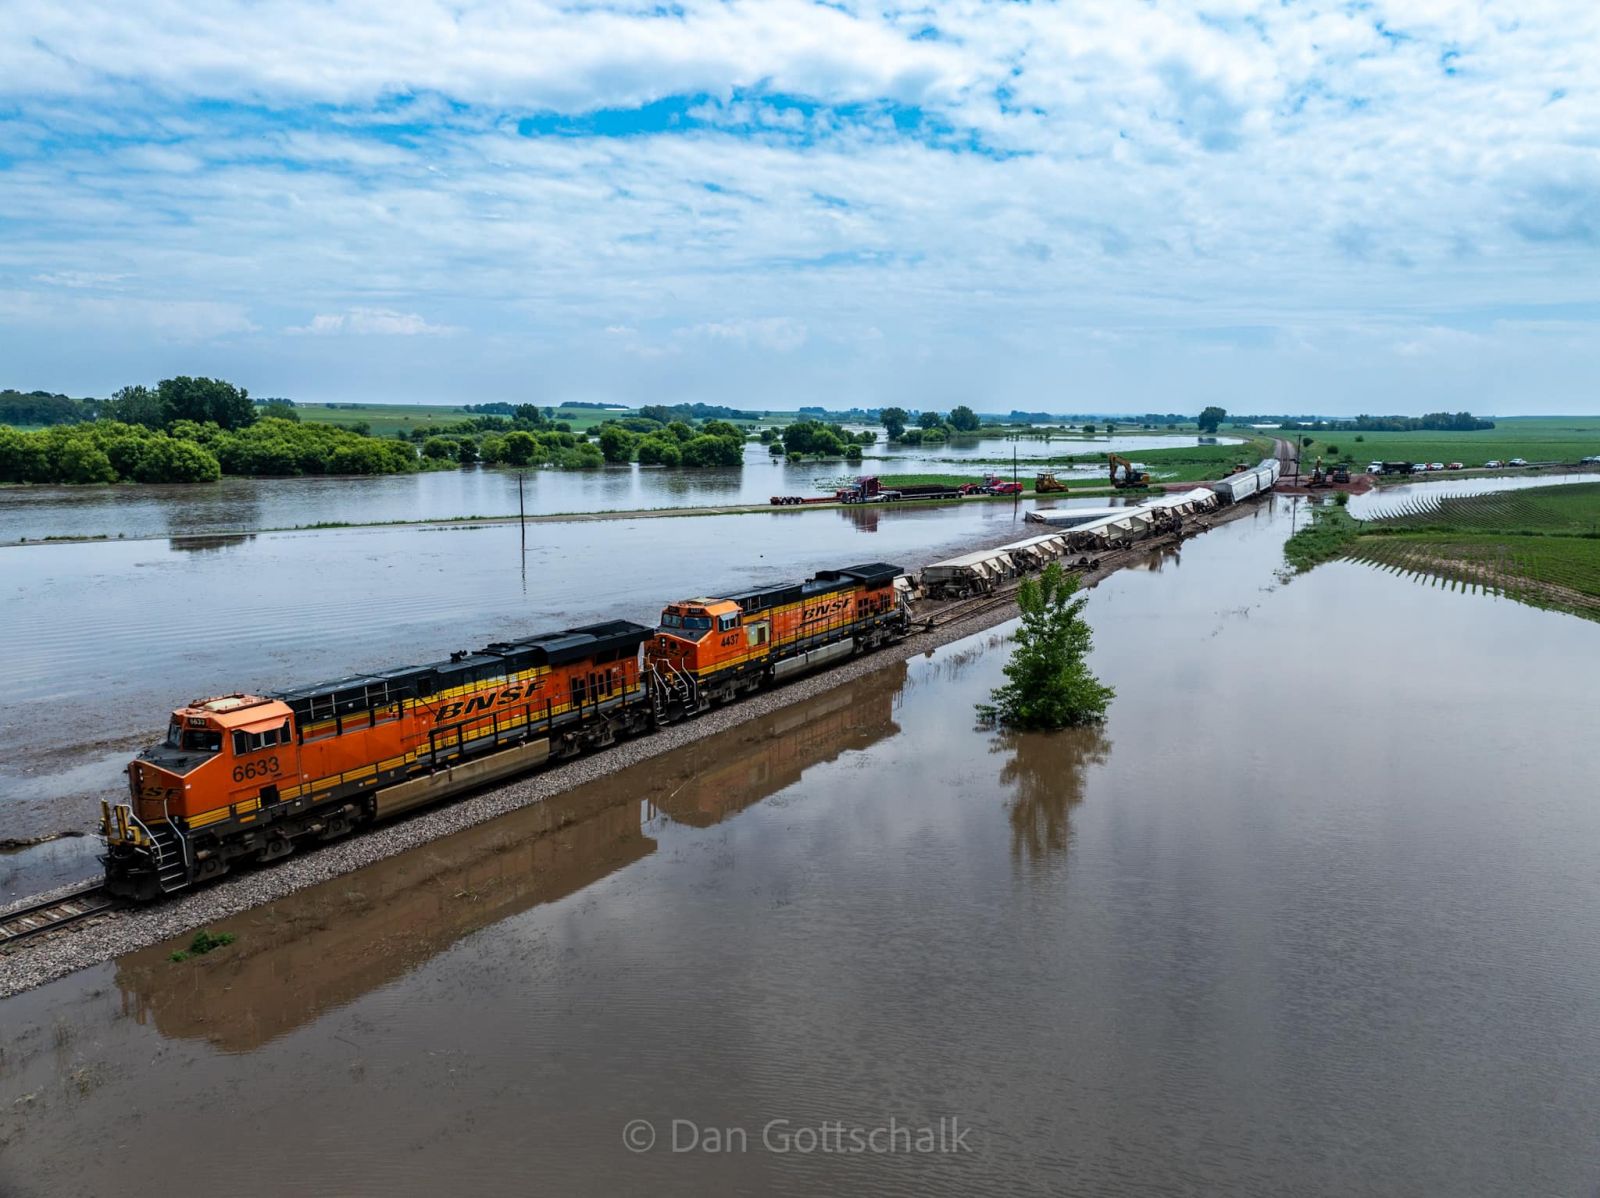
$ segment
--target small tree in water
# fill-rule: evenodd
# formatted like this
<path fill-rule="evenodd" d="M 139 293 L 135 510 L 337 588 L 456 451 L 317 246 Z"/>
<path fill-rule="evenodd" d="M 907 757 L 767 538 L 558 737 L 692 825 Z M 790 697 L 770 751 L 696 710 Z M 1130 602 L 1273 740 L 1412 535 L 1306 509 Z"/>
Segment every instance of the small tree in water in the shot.
<path fill-rule="evenodd" d="M 1004 669 L 1008 682 L 991 692 L 991 703 L 978 705 L 981 717 L 1016 729 L 1055 729 L 1101 722 L 1115 690 L 1100 683 L 1083 660 L 1092 646 L 1092 631 L 1081 615 L 1087 598 L 1074 598 L 1078 588 L 1077 579 L 1066 575 L 1059 563 L 1050 563 L 1039 578 L 1023 580 L 1017 596 L 1023 619 L 1012 656 Z"/>

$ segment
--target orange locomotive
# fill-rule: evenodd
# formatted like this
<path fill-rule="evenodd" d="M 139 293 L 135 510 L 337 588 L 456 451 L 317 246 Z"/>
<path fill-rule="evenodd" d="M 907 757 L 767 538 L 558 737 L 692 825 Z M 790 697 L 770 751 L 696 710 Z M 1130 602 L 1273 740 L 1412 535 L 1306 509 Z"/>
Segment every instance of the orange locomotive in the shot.
<path fill-rule="evenodd" d="M 779 585 L 727 598 L 698 598 L 667 605 L 656 634 L 644 652 L 661 695 L 662 719 L 678 718 L 736 698 L 740 694 L 903 637 L 909 629 L 909 612 L 895 585 L 900 568 L 882 562 L 839 570 L 825 570 L 803 583 Z"/>
<path fill-rule="evenodd" d="M 303 842 L 333 839 L 356 828 L 683 717 L 765 685 L 905 636 L 909 612 L 895 585 L 899 569 L 882 563 L 820 573 L 810 580 L 726 599 L 697 599 L 667 606 L 658 630 L 621 620 L 487 646 L 477 653 L 454 653 L 449 660 L 311 686 L 266 697 L 238 693 L 194 702 L 173 712 L 166 737 L 129 764 L 129 801 L 103 805 L 106 885 L 113 893 L 144 900 L 220 876 L 237 863 L 273 861 Z"/>

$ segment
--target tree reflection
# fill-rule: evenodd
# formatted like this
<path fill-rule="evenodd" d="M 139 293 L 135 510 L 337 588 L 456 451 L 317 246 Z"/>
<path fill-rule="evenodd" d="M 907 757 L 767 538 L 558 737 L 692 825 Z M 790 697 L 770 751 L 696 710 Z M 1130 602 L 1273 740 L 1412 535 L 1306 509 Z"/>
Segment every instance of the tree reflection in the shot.
<path fill-rule="evenodd" d="M 1104 763 L 1111 746 L 1100 727 L 1090 726 L 1051 732 L 1004 732 L 997 737 L 991 751 L 1012 754 L 1000 772 L 1000 783 L 1013 791 L 1007 812 L 1012 831 L 1013 861 L 1034 868 L 1045 866 L 1051 857 L 1065 850 L 1070 840 L 1070 810 L 1081 801 L 1087 767 Z"/>

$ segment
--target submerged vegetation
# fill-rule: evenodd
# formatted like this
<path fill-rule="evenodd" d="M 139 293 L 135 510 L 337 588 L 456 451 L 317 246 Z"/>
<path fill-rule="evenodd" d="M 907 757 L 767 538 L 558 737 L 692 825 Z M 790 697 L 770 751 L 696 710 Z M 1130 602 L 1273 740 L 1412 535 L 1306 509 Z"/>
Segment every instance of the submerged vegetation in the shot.
<path fill-rule="evenodd" d="M 1401 573 L 1428 577 L 1450 586 L 1499 594 L 1527 604 L 1600 619 L 1600 484 L 1586 483 L 1415 502 L 1365 521 L 1352 519 L 1340 507 L 1317 509 L 1312 525 L 1292 536 L 1285 546 L 1285 556 L 1298 571 L 1341 556 Z"/>
<path fill-rule="evenodd" d="M 978 705 L 980 717 L 1017 730 L 1066 728 L 1102 722 L 1115 690 L 1102 684 L 1088 668 L 1086 657 L 1092 646 L 1092 632 L 1082 613 L 1087 598 L 1076 597 L 1078 580 L 1066 574 L 1059 563 L 1051 562 L 1039 577 L 1025 579 L 1019 587 L 1018 602 L 1022 617 L 1011 658 L 1003 669 L 1008 682 L 991 692 L 991 703 Z"/>
<path fill-rule="evenodd" d="M 1348 515 L 1344 505 L 1318 506 L 1312 510 L 1310 523 L 1298 529 L 1285 543 L 1284 552 L 1286 560 L 1298 572 L 1303 572 L 1322 562 L 1336 559 L 1344 555 L 1361 531 L 1360 523 Z"/>
<path fill-rule="evenodd" d="M 201 928 L 194 936 L 187 950 L 174 951 L 168 958 L 174 963 L 181 963 L 195 956 L 204 955 L 233 943 L 235 939 L 234 934 L 225 932 L 214 935 L 207 930 Z"/>

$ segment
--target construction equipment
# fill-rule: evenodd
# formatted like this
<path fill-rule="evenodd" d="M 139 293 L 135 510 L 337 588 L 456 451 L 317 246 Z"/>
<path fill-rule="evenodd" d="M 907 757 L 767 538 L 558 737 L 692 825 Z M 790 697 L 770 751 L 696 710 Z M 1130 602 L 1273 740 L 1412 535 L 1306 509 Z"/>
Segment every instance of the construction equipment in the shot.
<path fill-rule="evenodd" d="M 1334 484 L 1349 484 L 1351 480 L 1351 471 L 1349 463 L 1340 463 L 1333 468 L 1329 477 Z"/>
<path fill-rule="evenodd" d="M 1068 489 L 1066 485 L 1057 480 L 1053 472 L 1043 472 L 1036 475 L 1035 492 L 1041 494 L 1066 492 Z"/>
<path fill-rule="evenodd" d="M 1110 481 L 1114 488 L 1119 489 L 1148 486 L 1150 479 L 1149 473 L 1136 469 L 1131 461 L 1113 453 L 1108 455 L 1108 462 L 1110 470 Z M 1123 466 L 1123 477 L 1118 479 L 1118 465 Z"/>
<path fill-rule="evenodd" d="M 1314 468 L 1307 485 L 1312 488 L 1326 487 L 1331 485 L 1331 479 L 1323 470 L 1321 455 L 1315 459 Z"/>

